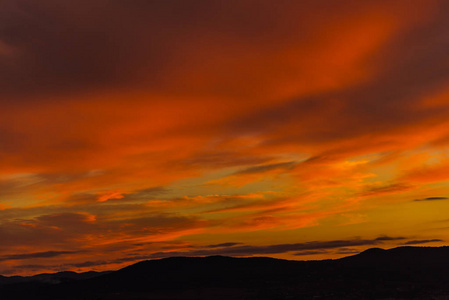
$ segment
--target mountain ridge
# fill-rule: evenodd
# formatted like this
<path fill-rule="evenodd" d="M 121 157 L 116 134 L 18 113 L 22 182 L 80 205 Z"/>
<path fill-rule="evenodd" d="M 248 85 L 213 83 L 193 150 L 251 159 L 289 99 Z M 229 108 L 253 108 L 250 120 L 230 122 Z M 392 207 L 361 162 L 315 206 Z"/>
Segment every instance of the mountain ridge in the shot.
<path fill-rule="evenodd" d="M 54 299 L 69 300 L 82 299 L 91 300 L 102 299 L 106 300 L 153 299 L 296 299 L 311 299 L 315 298 L 328 299 L 373 299 L 390 297 L 404 299 L 430 299 L 437 296 L 449 296 L 449 247 L 419 247 L 405 246 L 390 249 L 372 248 L 355 255 L 333 260 L 295 261 L 265 257 L 256 257 L 242 258 L 222 256 L 194 257 L 174 257 L 152 260 L 145 260 L 115 271 L 84 279 L 64 281 L 52 284 L 48 282 L 26 282 L 0 286 L 0 298 L 11 299 Z"/>

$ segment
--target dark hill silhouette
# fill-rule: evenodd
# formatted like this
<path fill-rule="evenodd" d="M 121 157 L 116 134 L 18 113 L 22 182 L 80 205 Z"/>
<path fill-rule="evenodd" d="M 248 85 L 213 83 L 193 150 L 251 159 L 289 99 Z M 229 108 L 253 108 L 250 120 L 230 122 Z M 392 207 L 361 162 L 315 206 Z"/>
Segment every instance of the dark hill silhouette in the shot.
<path fill-rule="evenodd" d="M 358 254 L 340 259 L 340 261 L 347 263 L 365 264 L 367 265 L 380 263 L 380 262 L 398 265 L 412 263 L 415 265 L 420 265 L 447 264 L 449 263 L 449 247 L 446 246 L 442 247 L 420 247 L 404 246 L 387 250 L 376 248 L 372 248 Z"/>
<path fill-rule="evenodd" d="M 26 283 L 33 282 L 42 283 L 57 284 L 63 282 L 68 282 L 77 280 L 81 280 L 93 278 L 102 275 L 110 273 L 109 271 L 103 272 L 96 272 L 92 271 L 80 273 L 69 271 L 62 271 L 64 272 L 50 273 L 44 273 L 26 277 L 24 276 L 11 276 L 9 277 L 0 275 L 0 286 L 9 284 L 20 283 Z"/>
<path fill-rule="evenodd" d="M 4 285 L 0 287 L 0 299 L 49 299 L 67 300 L 76 299 L 94 300 L 193 299 L 363 299 L 380 299 L 384 298 L 403 299 L 433 299 L 449 295 L 449 247 L 401 247 L 388 250 L 374 248 L 355 255 L 336 260 L 312 261 L 292 261 L 262 257 L 248 258 L 236 258 L 220 256 L 202 257 L 176 257 L 157 260 L 143 261 L 114 272 L 90 278 L 67 281 L 56 284 L 45 283 L 33 284 L 27 282 Z"/>

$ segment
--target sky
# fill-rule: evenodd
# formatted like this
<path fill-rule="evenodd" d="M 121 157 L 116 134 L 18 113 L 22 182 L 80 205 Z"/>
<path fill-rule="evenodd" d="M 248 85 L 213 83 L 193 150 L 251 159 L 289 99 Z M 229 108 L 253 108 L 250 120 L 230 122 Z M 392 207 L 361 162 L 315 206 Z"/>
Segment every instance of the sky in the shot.
<path fill-rule="evenodd" d="M 28 275 L 45 272 L 114 270 L 142 260 L 178 256 L 228 255 L 237 257 L 262 256 L 298 260 L 340 258 L 374 247 L 389 248 L 400 246 L 443 246 L 449 241 L 449 2 L 429 0 L 372 0 L 360 1 L 214 0 L 130 1 L 108 0 L 1 0 L 0 5 L 0 275 Z"/>

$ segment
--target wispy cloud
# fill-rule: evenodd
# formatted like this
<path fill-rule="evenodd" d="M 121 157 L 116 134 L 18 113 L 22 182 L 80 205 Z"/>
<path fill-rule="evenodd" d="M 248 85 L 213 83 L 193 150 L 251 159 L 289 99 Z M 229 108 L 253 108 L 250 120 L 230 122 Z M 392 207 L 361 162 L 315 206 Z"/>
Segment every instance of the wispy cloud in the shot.
<path fill-rule="evenodd" d="M 272 164 L 256 166 L 247 168 L 239 171 L 234 174 L 242 175 L 245 174 L 262 173 L 273 170 L 281 169 L 289 170 L 287 169 L 292 169 L 297 163 L 292 161 L 290 162 L 285 162 Z"/>
<path fill-rule="evenodd" d="M 211 245 L 203 246 L 206 248 L 222 248 L 235 246 L 243 243 L 239 243 L 227 242 L 229 243 L 224 243 Z"/>
<path fill-rule="evenodd" d="M 387 194 L 392 194 L 404 192 L 413 189 L 413 186 L 407 185 L 409 184 L 399 183 L 394 183 L 396 184 L 392 184 L 381 186 L 377 186 L 371 187 L 367 189 L 360 194 L 363 196 L 370 196 L 368 197 L 375 196 L 379 196 Z"/>
<path fill-rule="evenodd" d="M 410 245 L 423 244 L 437 242 L 444 242 L 443 240 L 439 239 L 430 239 L 426 240 L 411 240 L 404 243 L 403 245 Z"/>
<path fill-rule="evenodd" d="M 445 200 L 449 200 L 449 198 L 447 197 L 428 197 L 426 198 L 416 199 L 412 201 L 434 201 Z"/>
<path fill-rule="evenodd" d="M 449 131 L 449 70 L 443 62 L 449 61 L 449 5 L 444 1 L 328 1 L 325 9 L 314 1 L 241 1 L 193 1 L 186 10 L 185 1 L 71 1 L 63 4 L 53 0 L 5 0 L 0 2 L 0 256 L 84 248 L 96 253 L 102 269 L 112 262 L 119 264 L 152 252 L 154 257 L 179 254 L 277 255 L 290 258 L 296 253 L 328 251 L 329 258 L 342 248 L 356 248 L 397 241 L 386 236 L 375 239 L 347 239 L 334 236 L 336 224 L 349 236 L 366 236 L 368 231 L 413 235 L 412 229 L 436 216 L 443 220 L 443 210 L 420 215 L 410 201 L 447 200 L 444 196 L 421 198 L 425 195 L 445 195 L 449 192 L 447 151 Z M 70 268 L 89 268 L 87 253 L 83 252 L 61 255 L 43 258 L 47 266 L 59 259 Z M 294 236 L 319 236 L 322 241 L 296 243 Z M 176 240 L 192 246 L 178 245 L 168 249 L 156 243 Z M 395 208 L 407 214 L 401 223 L 395 222 Z M 11 259 L 7 269 L 23 266 L 21 259 Z"/>
<path fill-rule="evenodd" d="M 2 256 L 0 257 L 0 261 L 15 260 L 33 259 L 44 258 L 50 258 L 59 256 L 64 255 L 76 254 L 82 252 L 86 252 L 84 251 L 46 251 L 44 252 L 39 252 L 20 254 L 13 254 Z"/>
<path fill-rule="evenodd" d="M 373 239 L 354 239 L 342 240 L 320 241 L 313 241 L 304 243 L 284 244 L 280 244 L 261 246 L 244 245 L 224 246 L 219 249 L 209 250 L 197 250 L 181 252 L 165 252 L 155 253 L 147 257 L 150 258 L 157 258 L 173 256 L 197 256 L 218 255 L 241 256 L 266 255 L 290 252 L 296 252 L 295 255 L 308 255 L 303 252 L 315 251 L 321 251 L 329 249 L 335 249 L 345 247 L 378 245 L 383 243 L 385 241 L 398 241 L 406 239 L 403 237 L 394 237 L 383 236 Z"/>

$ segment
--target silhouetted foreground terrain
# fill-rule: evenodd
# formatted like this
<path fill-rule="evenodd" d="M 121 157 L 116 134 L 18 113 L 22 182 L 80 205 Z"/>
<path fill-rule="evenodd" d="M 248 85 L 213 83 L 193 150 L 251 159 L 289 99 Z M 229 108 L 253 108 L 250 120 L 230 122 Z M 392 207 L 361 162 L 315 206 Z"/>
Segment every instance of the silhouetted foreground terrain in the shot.
<path fill-rule="evenodd" d="M 217 256 L 199 258 L 187 257 L 177 257 L 158 260 L 143 261 L 114 272 L 102 273 L 91 272 L 78 274 L 71 272 L 65 272 L 53 274 L 43 274 L 28 278 L 12 277 L 0 277 L 0 299 L 5 300 L 36 299 L 63 300 L 68 299 L 93 300 L 194 299 L 262 299 L 448 299 L 449 293 L 449 247 L 401 247 L 388 250 L 373 248 L 356 255 L 336 260 L 312 261 L 292 261 L 267 258 L 236 258 Z"/>

